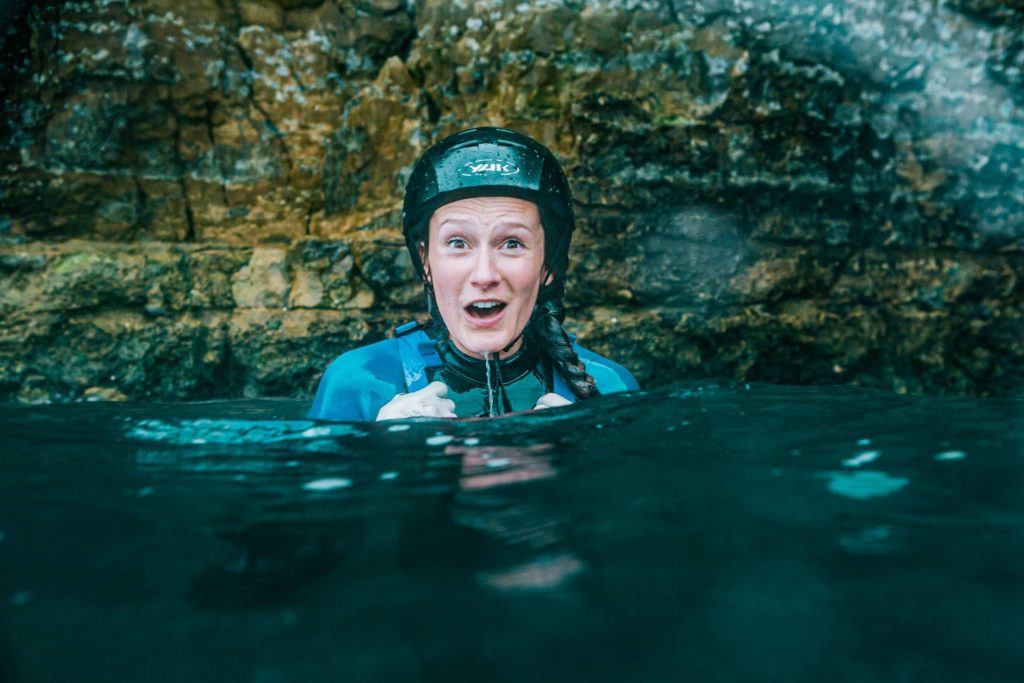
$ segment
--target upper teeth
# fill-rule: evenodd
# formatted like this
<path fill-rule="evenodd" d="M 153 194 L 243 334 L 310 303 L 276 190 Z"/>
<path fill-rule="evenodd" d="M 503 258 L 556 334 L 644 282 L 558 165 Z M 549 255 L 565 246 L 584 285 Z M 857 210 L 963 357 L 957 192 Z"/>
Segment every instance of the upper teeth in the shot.
<path fill-rule="evenodd" d="M 488 301 L 484 302 L 475 302 L 472 306 L 480 308 L 489 308 L 496 307 L 500 303 L 492 301 Z"/>

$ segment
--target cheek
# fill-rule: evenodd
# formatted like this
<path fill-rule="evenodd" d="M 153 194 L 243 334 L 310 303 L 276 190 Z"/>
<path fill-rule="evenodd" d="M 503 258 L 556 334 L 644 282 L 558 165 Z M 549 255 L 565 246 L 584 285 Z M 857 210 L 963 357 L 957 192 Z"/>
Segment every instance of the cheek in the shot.
<path fill-rule="evenodd" d="M 542 271 L 543 261 L 530 261 L 522 264 L 516 271 L 515 277 L 516 287 L 523 295 L 530 295 L 534 294 L 539 290 Z"/>
<path fill-rule="evenodd" d="M 442 263 L 430 263 L 429 270 L 429 278 L 434 291 L 435 297 L 439 303 L 457 300 L 458 296 L 458 275 L 450 265 L 446 265 Z"/>

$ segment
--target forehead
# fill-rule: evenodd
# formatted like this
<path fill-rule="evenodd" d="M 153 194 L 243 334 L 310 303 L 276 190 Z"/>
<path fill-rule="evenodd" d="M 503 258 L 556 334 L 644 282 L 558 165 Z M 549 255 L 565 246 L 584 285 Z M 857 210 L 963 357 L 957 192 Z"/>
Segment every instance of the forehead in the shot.
<path fill-rule="evenodd" d="M 472 222 L 489 223 L 498 222 L 519 223 L 527 227 L 540 229 L 539 211 L 534 203 L 519 197 L 478 197 L 464 199 L 448 203 L 438 208 L 431 217 L 430 222 L 431 229 L 437 227 L 447 220 L 457 220 L 461 222 Z"/>

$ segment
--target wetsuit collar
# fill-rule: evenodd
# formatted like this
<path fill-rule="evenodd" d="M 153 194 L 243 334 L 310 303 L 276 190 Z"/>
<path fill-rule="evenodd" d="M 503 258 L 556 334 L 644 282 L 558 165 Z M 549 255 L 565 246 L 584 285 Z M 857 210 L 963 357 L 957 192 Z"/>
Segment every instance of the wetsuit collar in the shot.
<path fill-rule="evenodd" d="M 438 349 L 446 375 L 452 382 L 461 383 L 461 387 L 452 386 L 457 391 L 463 391 L 469 388 L 488 388 L 488 363 L 493 374 L 496 370 L 501 382 L 506 384 L 517 381 L 536 369 L 538 360 L 537 352 L 525 340 L 518 351 L 509 357 L 496 361 L 492 360 L 487 363 L 482 359 L 474 358 L 460 351 L 453 343 L 438 345 Z M 492 374 L 491 383 L 495 382 L 496 377 Z"/>

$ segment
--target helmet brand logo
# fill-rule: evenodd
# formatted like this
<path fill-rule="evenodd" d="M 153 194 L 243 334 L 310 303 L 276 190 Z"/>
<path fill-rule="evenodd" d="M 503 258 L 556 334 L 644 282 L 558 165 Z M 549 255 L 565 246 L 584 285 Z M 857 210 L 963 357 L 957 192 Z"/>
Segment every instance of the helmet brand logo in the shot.
<path fill-rule="evenodd" d="M 467 163 L 463 165 L 460 171 L 460 175 L 465 176 L 475 176 L 490 173 L 497 173 L 504 176 L 516 175 L 519 171 L 518 166 L 511 162 L 506 162 L 490 159 L 483 159 Z"/>

